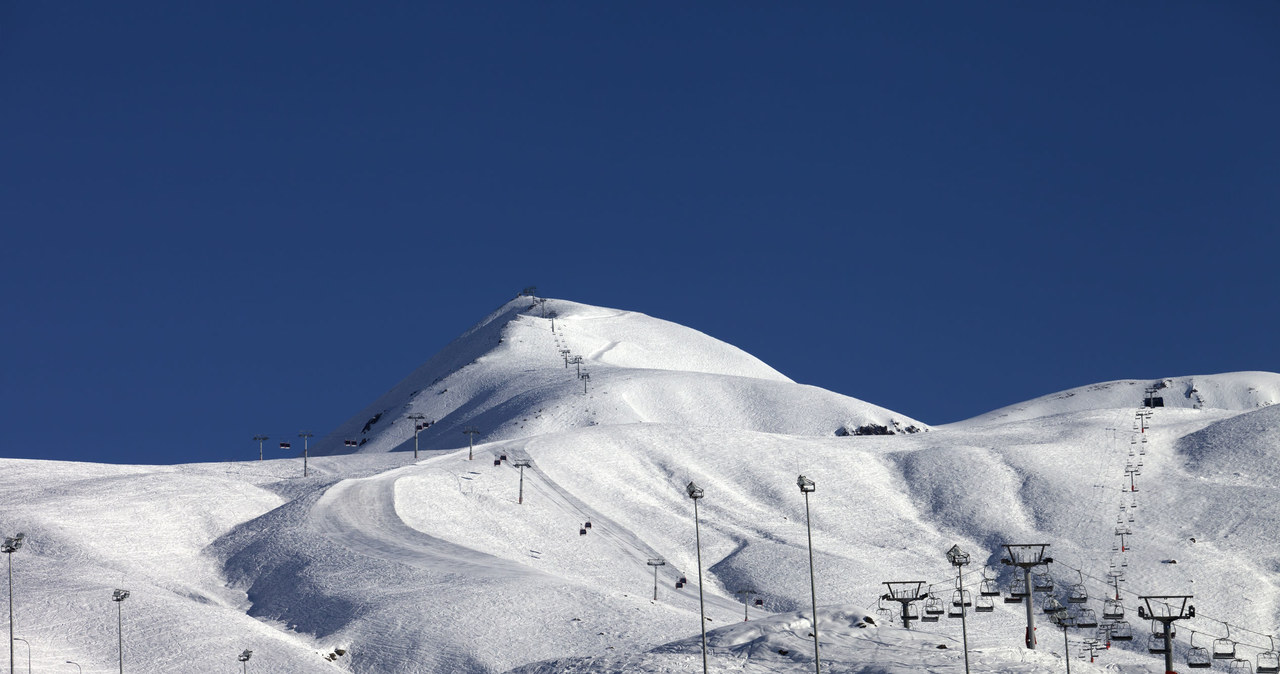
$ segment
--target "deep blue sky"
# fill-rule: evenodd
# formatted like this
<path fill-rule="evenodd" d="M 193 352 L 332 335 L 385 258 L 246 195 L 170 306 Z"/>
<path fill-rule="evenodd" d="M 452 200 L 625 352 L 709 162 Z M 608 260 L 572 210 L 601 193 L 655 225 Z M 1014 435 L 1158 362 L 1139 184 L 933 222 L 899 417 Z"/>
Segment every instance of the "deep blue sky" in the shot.
<path fill-rule="evenodd" d="M 931 423 L 954 421 L 1030 397 L 1100 380 L 1278 368 L 1280 227 L 1280 2 L 619 3 L 615 2 L 24 2 L 0 0 L 0 350 L 1 456 L 163 463 L 253 457 L 252 435 L 326 431 L 373 400 L 455 336 L 529 284 L 548 296 L 640 311 L 693 327 L 748 350 L 793 378 L 887 406 Z"/>

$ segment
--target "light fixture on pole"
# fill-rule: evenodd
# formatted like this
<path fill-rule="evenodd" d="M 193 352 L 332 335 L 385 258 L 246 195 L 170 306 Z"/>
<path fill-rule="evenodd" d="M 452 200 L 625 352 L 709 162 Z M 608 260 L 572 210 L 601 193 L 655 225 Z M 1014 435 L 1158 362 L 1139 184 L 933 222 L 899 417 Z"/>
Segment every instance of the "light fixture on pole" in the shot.
<path fill-rule="evenodd" d="M 14 655 L 14 640 L 13 587 L 12 560 L 12 554 L 22 547 L 25 537 L 25 533 L 19 533 L 12 537 L 7 537 L 0 547 L 0 551 L 7 555 L 8 559 L 9 609 L 10 663 L 10 674 L 15 674 Z"/>
<path fill-rule="evenodd" d="M 708 670 L 707 660 L 706 623 L 701 561 L 700 554 L 700 531 L 698 517 L 698 502 L 704 495 L 704 490 L 696 485 L 692 480 L 686 487 L 687 494 L 693 500 L 695 520 L 695 543 L 697 562 L 700 611 L 700 620 L 702 647 L 703 673 L 707 674 Z"/>
<path fill-rule="evenodd" d="M 247 674 L 247 663 L 250 659 L 252 655 L 253 651 L 246 649 L 238 657 L 238 661 L 242 663 L 242 672 Z"/>
<path fill-rule="evenodd" d="M 531 467 L 531 461 L 526 458 L 514 460 L 511 465 L 518 468 L 520 472 L 518 504 L 523 504 L 523 472 L 524 468 Z"/>
<path fill-rule="evenodd" d="M 1066 608 L 1060 608 L 1052 613 L 1051 617 L 1051 621 L 1063 630 L 1064 640 L 1064 659 L 1066 663 L 1066 673 L 1070 674 L 1069 640 L 1067 634 L 1068 629 L 1076 626 L 1075 618 L 1070 615 Z"/>
<path fill-rule="evenodd" d="M 424 423 L 425 417 L 424 415 L 417 413 L 407 415 L 407 418 L 413 421 L 414 425 L 414 436 L 415 444 L 414 455 L 415 461 L 419 456 L 419 432 L 424 429 L 429 425 Z"/>
<path fill-rule="evenodd" d="M 479 434 L 480 431 L 474 427 L 468 426 L 462 431 L 469 436 L 469 450 L 468 459 L 472 461 L 473 457 L 474 437 Z"/>
<path fill-rule="evenodd" d="M 963 580 L 962 567 L 970 563 L 970 557 L 968 553 L 963 551 L 957 544 L 947 551 L 946 556 L 948 560 L 957 570 L 957 587 L 960 594 L 960 605 L 962 624 L 962 633 L 965 667 L 966 674 L 970 672 L 967 645 L 967 629 L 965 603 L 965 592 L 963 586 Z"/>
<path fill-rule="evenodd" d="M 298 434 L 300 438 L 304 439 L 304 477 L 308 477 L 308 469 L 307 465 L 308 457 L 308 442 L 310 437 L 314 437 L 313 433 L 309 431 L 302 431 Z"/>
<path fill-rule="evenodd" d="M 129 590 L 117 589 L 113 592 L 112 601 L 117 604 L 118 612 L 118 638 L 119 668 L 120 674 L 123 674 L 123 650 L 122 627 L 122 604 L 130 595 Z"/>
<path fill-rule="evenodd" d="M 268 436 L 259 434 L 254 436 L 253 439 L 259 443 L 259 460 L 262 461 L 264 457 L 263 454 L 263 442 L 269 439 Z"/>
<path fill-rule="evenodd" d="M 28 657 L 28 674 L 31 674 L 32 669 L 31 664 L 31 648 L 30 644 L 25 638 L 15 637 L 14 640 L 22 642 L 26 646 Z"/>
<path fill-rule="evenodd" d="M 657 558 L 652 558 L 647 560 L 647 565 L 653 567 L 654 575 L 654 579 L 653 600 L 656 601 L 658 597 L 657 592 L 657 575 L 658 567 L 667 565 L 666 564 L 665 560 Z"/>
<path fill-rule="evenodd" d="M 814 481 L 807 478 L 803 475 L 799 475 L 797 484 L 805 498 L 806 516 L 806 525 L 809 548 L 809 560 L 811 587 L 811 597 L 813 612 L 813 632 L 815 647 L 815 672 L 820 674 L 819 632 L 818 627 L 818 619 L 816 607 L 816 585 L 814 573 L 813 551 L 809 505 L 809 494 L 816 490 L 816 485 Z"/>

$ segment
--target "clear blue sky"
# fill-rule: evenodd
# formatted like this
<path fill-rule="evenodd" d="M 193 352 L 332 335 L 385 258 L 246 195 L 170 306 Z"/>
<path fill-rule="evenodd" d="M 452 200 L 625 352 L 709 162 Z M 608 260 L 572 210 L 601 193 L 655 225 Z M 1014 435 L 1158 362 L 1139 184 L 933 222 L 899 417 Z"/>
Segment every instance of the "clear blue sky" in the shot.
<path fill-rule="evenodd" d="M 635 310 L 694 327 L 749 351 L 793 378 L 943 424 L 1056 390 L 1109 379 L 1279 368 L 1280 314 L 1276 306 L 1280 229 L 1280 2 L 453 2 L 0 2 L 0 349 L 1 456 L 155 463 L 246 458 L 257 454 L 250 436 L 324 432 L 367 404 L 477 320 L 530 284 L 548 296 Z"/>

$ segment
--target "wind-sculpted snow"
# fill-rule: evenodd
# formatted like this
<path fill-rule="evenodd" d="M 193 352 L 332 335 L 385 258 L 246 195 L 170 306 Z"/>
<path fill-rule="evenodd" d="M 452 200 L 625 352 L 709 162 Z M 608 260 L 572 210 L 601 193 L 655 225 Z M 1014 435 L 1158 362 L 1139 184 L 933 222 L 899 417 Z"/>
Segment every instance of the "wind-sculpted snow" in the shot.
<path fill-rule="evenodd" d="M 873 425 L 901 432 L 926 430 L 927 426 L 904 415 L 853 398 L 793 382 L 749 354 L 699 332 L 638 313 L 599 308 L 555 299 L 535 307 L 528 298 L 517 298 L 481 322 L 375 402 L 315 444 L 315 455 L 354 451 L 343 443 L 356 440 L 359 452 L 412 451 L 416 414 L 433 423 L 417 437 L 419 449 L 456 448 L 465 438 L 463 431 L 474 426 L 486 442 L 522 438 L 589 426 L 643 422 L 717 426 L 776 433 L 827 436 Z M 584 369 L 590 377 L 586 382 L 577 376 Z M 566 359 L 578 357 L 583 362 L 570 365 Z"/>

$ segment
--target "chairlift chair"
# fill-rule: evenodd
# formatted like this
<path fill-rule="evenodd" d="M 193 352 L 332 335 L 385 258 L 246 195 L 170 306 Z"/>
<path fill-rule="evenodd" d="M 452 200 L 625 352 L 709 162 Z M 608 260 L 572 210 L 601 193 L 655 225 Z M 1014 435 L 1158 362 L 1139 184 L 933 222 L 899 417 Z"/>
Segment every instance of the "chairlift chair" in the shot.
<path fill-rule="evenodd" d="M 976 600 L 974 608 L 975 612 L 994 612 L 994 602 L 992 598 L 988 596 L 980 595 Z"/>
<path fill-rule="evenodd" d="M 913 603 L 907 603 L 904 608 L 905 612 L 905 616 L 908 620 L 915 621 L 920 620 L 920 612 L 918 607 Z"/>
<path fill-rule="evenodd" d="M 1191 636 L 1190 647 L 1187 653 L 1186 660 L 1188 668 L 1210 668 L 1212 665 L 1212 658 L 1207 648 L 1195 646 L 1194 642 L 1195 632 L 1192 631 Z"/>
<path fill-rule="evenodd" d="M 1021 576 L 1015 576 L 1011 582 L 1008 596 L 1004 598 L 1005 603 L 1021 603 L 1023 597 L 1027 597 L 1029 594 L 1026 587 L 1025 579 Z"/>
<path fill-rule="evenodd" d="M 979 594 L 984 597 L 991 597 L 1000 596 L 1000 592 L 996 583 L 995 579 L 985 578 L 980 583 L 980 587 Z"/>
<path fill-rule="evenodd" d="M 1123 605 L 1119 600 L 1107 599 L 1104 603 L 1102 618 L 1112 620 L 1118 620 L 1124 618 L 1124 609 Z"/>
<path fill-rule="evenodd" d="M 1052 592 L 1054 589 L 1054 582 L 1051 575 L 1044 571 L 1039 571 L 1032 574 L 1034 591 L 1041 592 Z"/>
<path fill-rule="evenodd" d="M 1231 674 L 1254 674 L 1252 663 L 1248 660 L 1239 658 L 1235 658 L 1229 665 L 1228 670 Z"/>
<path fill-rule="evenodd" d="M 1149 638 L 1148 645 L 1148 651 L 1153 654 L 1162 654 L 1167 652 L 1163 635 L 1152 634 Z"/>
<path fill-rule="evenodd" d="M 1275 674 L 1280 672 L 1280 653 L 1277 653 L 1274 648 L 1274 640 L 1269 636 L 1271 643 L 1271 648 L 1260 653 L 1257 657 L 1257 666 L 1255 670 L 1256 674 Z"/>
<path fill-rule="evenodd" d="M 1151 620 L 1151 632 L 1153 636 L 1159 636 L 1163 639 L 1164 631 L 1164 626 L 1159 622 L 1155 620 Z M 1177 636 L 1176 628 L 1172 622 L 1168 624 L 1169 635 L 1171 639 Z"/>
<path fill-rule="evenodd" d="M 756 598 L 753 604 L 757 607 L 763 607 L 764 604 L 763 599 Z"/>
<path fill-rule="evenodd" d="M 887 624 L 891 624 L 894 620 L 894 612 L 883 604 L 883 597 L 877 600 L 877 617 Z"/>
<path fill-rule="evenodd" d="M 1084 628 L 1093 628 L 1098 626 L 1098 620 L 1095 611 L 1089 608 L 1084 608 L 1079 611 L 1076 620 L 1077 627 Z"/>
<path fill-rule="evenodd" d="M 1110 637 L 1112 641 L 1133 641 L 1132 629 L 1129 623 L 1123 620 L 1117 620 L 1111 624 L 1110 633 Z"/>
<path fill-rule="evenodd" d="M 1067 603 L 1072 604 L 1080 604 L 1087 603 L 1089 597 L 1087 589 L 1083 582 L 1081 572 L 1081 582 L 1072 585 L 1068 592 Z"/>
<path fill-rule="evenodd" d="M 948 618 L 962 618 L 964 615 L 964 608 L 960 604 L 953 602 L 951 606 L 948 609 L 947 614 Z"/>
<path fill-rule="evenodd" d="M 1061 602 L 1054 596 L 1050 595 L 1042 602 L 1042 609 L 1044 613 L 1051 615 L 1064 608 Z"/>
<path fill-rule="evenodd" d="M 962 604 L 965 607 L 972 607 L 972 595 L 970 591 L 964 590 L 962 595 L 962 590 L 955 590 L 952 595 L 952 605 L 959 608 Z"/>
<path fill-rule="evenodd" d="M 945 612 L 943 601 L 935 595 L 931 593 L 926 598 L 924 604 L 924 611 L 926 618 L 933 616 L 934 620 Z"/>
<path fill-rule="evenodd" d="M 1224 638 L 1216 639 L 1213 643 L 1213 658 L 1216 660 L 1224 660 L 1222 659 L 1232 660 L 1236 659 L 1236 643 L 1230 639 L 1230 626 L 1225 623 L 1227 634 Z"/>

